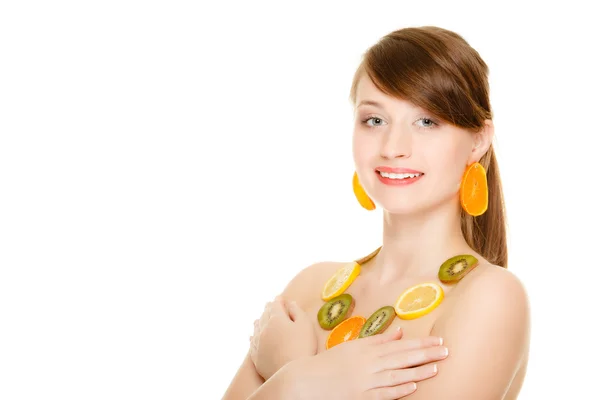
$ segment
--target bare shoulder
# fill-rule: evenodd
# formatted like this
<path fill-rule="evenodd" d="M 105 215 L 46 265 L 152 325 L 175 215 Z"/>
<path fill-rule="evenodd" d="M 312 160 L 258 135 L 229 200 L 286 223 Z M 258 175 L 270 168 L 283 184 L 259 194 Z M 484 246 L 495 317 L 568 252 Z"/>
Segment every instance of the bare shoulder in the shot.
<path fill-rule="evenodd" d="M 520 324 L 528 335 L 530 314 L 529 298 L 524 284 L 515 274 L 505 268 L 487 263 L 482 263 L 465 276 L 456 286 L 453 290 L 452 299 L 447 310 L 436 323 L 438 327 L 446 324 L 452 319 L 456 319 L 457 315 L 470 315 L 478 318 L 484 315 L 494 316 L 495 320 L 502 317 L 512 324 Z"/>
<path fill-rule="evenodd" d="M 517 305 L 523 307 L 528 306 L 529 303 L 526 289 L 522 281 L 513 273 L 508 269 L 495 265 L 487 263 L 483 263 L 477 267 L 459 283 L 461 287 L 457 289 L 463 292 L 465 301 L 467 297 L 471 301 L 475 298 L 479 298 L 484 295 L 491 300 L 498 301 L 510 306 Z"/>
<path fill-rule="evenodd" d="M 487 263 L 483 263 L 474 269 L 459 282 L 454 290 L 456 295 L 452 296 L 455 300 L 453 306 L 461 307 L 468 303 L 476 302 L 483 306 L 494 307 L 495 310 L 509 308 L 513 310 L 518 309 L 522 311 L 527 311 L 529 307 L 529 300 L 525 286 L 521 280 L 513 273 L 507 269 L 502 267 Z"/>
<path fill-rule="evenodd" d="M 320 296 L 323 286 L 327 281 L 337 270 L 345 265 L 345 262 L 323 261 L 308 266 L 299 271 L 286 286 L 282 294 L 283 298 L 288 301 L 296 301 L 300 307 L 304 308 L 308 305 L 320 301 Z"/>
<path fill-rule="evenodd" d="M 530 318 L 528 297 L 524 285 L 516 275 L 507 269 L 482 262 L 455 285 L 449 293 L 445 309 L 435 323 L 430 334 L 442 337 L 449 352 L 448 358 L 439 363 L 439 371 L 435 379 L 420 382 L 417 391 L 410 397 L 416 400 L 436 398 L 455 399 L 495 399 L 506 398 L 507 393 L 518 393 L 527 363 L 529 343 Z M 469 375 L 469 380 L 460 379 Z"/>

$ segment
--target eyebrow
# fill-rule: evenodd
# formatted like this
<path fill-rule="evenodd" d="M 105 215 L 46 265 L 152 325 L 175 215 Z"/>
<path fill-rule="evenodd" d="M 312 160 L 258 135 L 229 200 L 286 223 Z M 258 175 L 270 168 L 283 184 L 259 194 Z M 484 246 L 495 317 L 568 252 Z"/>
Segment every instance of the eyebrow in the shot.
<path fill-rule="evenodd" d="M 360 107 L 362 105 L 370 105 L 384 109 L 385 109 L 384 105 L 376 101 L 370 100 L 361 100 L 363 101 L 359 102 L 356 108 Z M 419 106 L 414 105 L 409 103 L 409 107 L 415 110 L 417 110 L 423 112 L 428 112 L 427 110 Z"/>
<path fill-rule="evenodd" d="M 362 105 L 372 105 L 377 107 L 384 108 L 382 104 L 375 101 L 369 100 L 362 100 L 357 106 L 357 108 L 361 106 Z"/>

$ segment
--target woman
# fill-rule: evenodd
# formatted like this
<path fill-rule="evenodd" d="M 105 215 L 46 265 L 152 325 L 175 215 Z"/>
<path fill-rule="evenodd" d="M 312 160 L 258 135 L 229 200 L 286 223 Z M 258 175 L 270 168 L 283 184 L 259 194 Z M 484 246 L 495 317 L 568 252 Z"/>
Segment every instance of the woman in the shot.
<path fill-rule="evenodd" d="M 255 330 L 250 351 L 223 398 L 228 399 L 395 399 L 408 396 L 413 399 L 516 399 L 524 379 L 528 360 L 530 315 L 527 294 L 521 282 L 507 268 L 507 246 L 502 188 L 492 143 L 494 132 L 489 95 L 488 66 L 459 34 L 434 26 L 403 28 L 387 35 L 366 52 L 353 80 L 350 97 L 355 111 L 353 150 L 356 172 L 353 183 L 358 202 L 368 210 L 380 205 L 384 213 L 382 246 L 356 263 L 360 266 L 358 275 L 341 279 L 347 287 L 336 287 L 353 298 L 355 307 L 347 315 L 368 317 L 384 305 L 402 311 L 398 295 L 425 282 L 435 282 L 440 289 L 424 314 L 412 319 L 395 318 L 383 333 L 330 345 L 331 329 L 324 329 L 316 316 L 327 299 L 325 284 L 340 270 L 354 263 L 321 262 L 301 271 L 274 302 L 268 304 Z M 478 261 L 452 279 L 442 279 L 441 265 L 456 255 L 471 256 Z"/>

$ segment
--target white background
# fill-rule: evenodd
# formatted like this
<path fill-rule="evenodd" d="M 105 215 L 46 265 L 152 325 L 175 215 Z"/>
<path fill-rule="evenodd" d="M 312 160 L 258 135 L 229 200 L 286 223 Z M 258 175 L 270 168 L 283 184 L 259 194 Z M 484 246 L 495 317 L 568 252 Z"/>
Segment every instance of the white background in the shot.
<path fill-rule="evenodd" d="M 380 244 L 381 213 L 363 211 L 352 196 L 351 112 L 348 96 L 353 73 L 363 52 L 389 31 L 409 26 L 437 25 L 460 33 L 481 55 L 489 66 L 499 161 L 505 190 L 509 225 L 509 268 L 526 284 L 532 307 L 532 339 L 529 371 L 519 399 L 590 398 L 597 390 L 598 334 L 591 326 L 597 322 L 598 249 L 598 97 L 597 24 L 590 9 L 572 1 L 560 8 L 542 2 L 494 3 L 436 2 L 232 2 L 206 6 L 194 1 L 4 2 L 0 10 L 0 399 L 216 399 L 222 396 L 246 352 L 254 318 L 300 269 L 320 260 L 350 260 L 366 254 Z"/>

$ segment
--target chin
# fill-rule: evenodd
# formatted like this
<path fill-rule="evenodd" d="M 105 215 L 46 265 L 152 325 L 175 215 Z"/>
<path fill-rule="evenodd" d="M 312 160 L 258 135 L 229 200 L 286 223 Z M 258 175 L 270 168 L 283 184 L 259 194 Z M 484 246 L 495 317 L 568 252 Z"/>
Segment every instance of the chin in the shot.
<path fill-rule="evenodd" d="M 399 202 L 398 199 L 385 199 L 387 200 L 377 201 L 377 203 L 382 209 L 386 211 L 390 214 L 403 216 L 420 213 L 427 209 L 427 205 L 412 200 L 408 201 Z"/>
<path fill-rule="evenodd" d="M 420 207 L 398 206 L 383 206 L 382 204 L 382 209 L 386 211 L 389 215 L 406 216 L 414 215 L 420 213 L 421 213 L 425 210 L 424 209 Z"/>
<path fill-rule="evenodd" d="M 424 196 L 407 196 L 401 199 L 397 198 L 378 198 L 377 204 L 391 215 L 406 216 L 413 215 L 424 214 L 448 207 L 456 207 L 454 199 L 456 195 L 451 195 L 446 198 L 442 197 L 438 198 L 431 195 L 426 195 Z"/>

